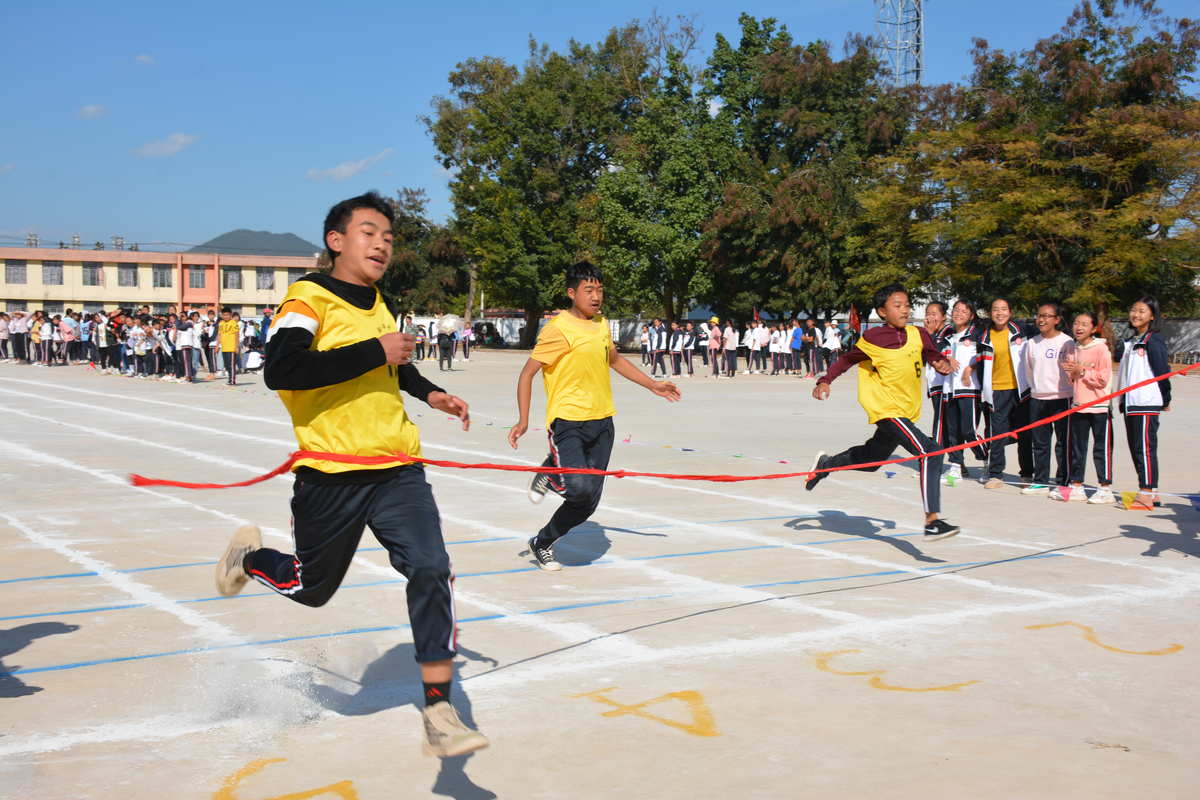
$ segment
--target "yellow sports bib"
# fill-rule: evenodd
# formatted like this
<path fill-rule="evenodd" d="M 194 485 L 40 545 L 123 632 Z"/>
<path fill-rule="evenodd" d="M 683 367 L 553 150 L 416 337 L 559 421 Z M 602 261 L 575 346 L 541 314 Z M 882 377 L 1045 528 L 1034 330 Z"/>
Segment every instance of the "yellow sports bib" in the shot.
<path fill-rule="evenodd" d="M 909 325 L 905 329 L 907 337 L 905 344 L 895 349 L 879 347 L 870 343 L 864 338 L 854 345 L 869 357 L 869 361 L 859 362 L 858 400 L 868 414 L 868 421 L 872 424 L 886 418 L 905 418 L 915 422 L 919 419 L 922 406 L 922 341 L 919 330 Z"/>
<path fill-rule="evenodd" d="M 350 455 L 377 456 L 401 452 L 414 456 L 422 455 L 418 429 L 407 415 L 399 388 L 396 367 L 385 364 L 353 379 L 329 386 L 305 390 L 280 390 L 279 395 L 291 417 L 296 438 L 301 449 Z M 310 349 L 323 352 L 396 331 L 396 322 L 377 292 L 375 304 L 368 312 L 358 308 L 311 281 L 300 280 L 290 286 L 281 308 L 291 300 L 301 301 L 315 316 L 317 327 Z M 300 459 L 293 468 L 307 466 L 328 473 L 367 469 L 385 469 L 397 466 L 400 461 L 376 465 L 347 464 L 317 459 Z"/>

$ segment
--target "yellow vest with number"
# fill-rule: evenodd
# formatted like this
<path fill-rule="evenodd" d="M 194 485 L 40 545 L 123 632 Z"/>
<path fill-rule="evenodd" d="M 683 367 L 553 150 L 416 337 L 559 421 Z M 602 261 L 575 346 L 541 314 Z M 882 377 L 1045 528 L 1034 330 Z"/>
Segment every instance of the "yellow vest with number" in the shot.
<path fill-rule="evenodd" d="M 923 347 L 920 332 L 915 327 L 906 326 L 907 341 L 899 348 L 893 349 L 878 347 L 861 338 L 855 345 L 869 357 L 869 361 L 859 362 L 858 398 L 872 424 L 887 418 L 906 418 L 913 421 L 919 420 L 922 406 Z"/>
<path fill-rule="evenodd" d="M 396 367 L 385 364 L 353 379 L 329 386 L 304 390 L 280 390 L 278 394 L 290 415 L 300 449 L 349 455 L 378 456 L 401 452 L 414 456 L 422 455 L 418 429 L 408 416 L 399 389 Z M 396 331 L 396 321 L 377 292 L 374 306 L 369 311 L 358 308 L 311 281 L 300 280 L 290 286 L 283 302 L 298 300 L 308 306 L 317 316 L 318 326 L 310 350 L 326 351 Z M 292 467 L 307 466 L 329 474 L 352 470 L 393 468 L 401 462 L 372 465 L 351 464 L 315 459 L 301 459 Z"/>

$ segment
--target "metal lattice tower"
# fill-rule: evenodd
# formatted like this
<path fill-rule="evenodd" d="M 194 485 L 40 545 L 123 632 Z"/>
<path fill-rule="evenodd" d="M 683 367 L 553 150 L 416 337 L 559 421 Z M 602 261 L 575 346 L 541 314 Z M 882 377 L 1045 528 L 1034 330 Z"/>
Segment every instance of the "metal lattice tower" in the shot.
<path fill-rule="evenodd" d="M 901 86 L 921 83 L 923 79 L 924 61 L 924 21 L 922 0 L 875 0 L 876 12 L 876 32 L 878 52 L 881 61 L 889 68 L 894 83 Z"/>

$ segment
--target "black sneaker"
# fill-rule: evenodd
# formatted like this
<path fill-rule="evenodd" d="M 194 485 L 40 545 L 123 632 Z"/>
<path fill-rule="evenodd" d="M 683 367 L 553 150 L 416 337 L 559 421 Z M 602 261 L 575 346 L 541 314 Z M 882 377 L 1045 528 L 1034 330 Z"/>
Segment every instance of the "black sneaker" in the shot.
<path fill-rule="evenodd" d="M 544 547 L 537 546 L 536 536 L 528 540 L 528 552 L 536 561 L 539 568 L 546 571 L 559 571 L 562 567 L 560 563 L 555 560 L 552 546 Z"/>
<path fill-rule="evenodd" d="M 547 492 L 550 491 L 550 475 L 543 473 L 535 473 L 528 490 L 528 496 L 531 502 L 538 505 L 544 499 Z"/>
<path fill-rule="evenodd" d="M 814 471 L 826 468 L 829 459 L 823 450 L 816 455 L 813 463 L 812 470 Z M 827 477 L 828 473 L 824 472 L 818 472 L 806 481 L 805 485 L 805 489 L 809 491 L 813 490 L 820 481 Z"/>
<path fill-rule="evenodd" d="M 923 541 L 934 541 L 954 536 L 960 532 L 960 528 L 942 519 L 938 519 L 924 526 L 924 534 Z"/>

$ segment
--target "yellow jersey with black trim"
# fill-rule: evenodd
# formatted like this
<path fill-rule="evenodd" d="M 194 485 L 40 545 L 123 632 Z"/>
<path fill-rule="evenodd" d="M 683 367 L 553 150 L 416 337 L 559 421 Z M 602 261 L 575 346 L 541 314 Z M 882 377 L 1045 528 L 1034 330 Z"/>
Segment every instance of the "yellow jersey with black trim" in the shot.
<path fill-rule="evenodd" d="M 278 391 L 279 395 L 291 417 L 296 438 L 300 449 L 348 455 L 371 456 L 391 455 L 400 452 L 413 456 L 421 456 L 419 431 L 407 414 L 399 388 L 398 374 L 394 366 L 385 364 L 350 380 L 314 389 Z M 377 292 L 374 306 L 369 310 L 358 308 L 312 281 L 302 280 L 292 284 L 280 306 L 280 315 L 299 314 L 309 318 L 304 326 L 313 330 L 312 350 L 323 351 L 346 346 L 396 331 L 396 321 Z M 317 459 L 301 459 L 294 464 L 293 471 L 303 465 L 329 474 L 354 470 L 395 468 L 402 461 L 374 465 L 352 464 Z"/>
<path fill-rule="evenodd" d="M 613 345 L 608 323 L 600 314 L 586 320 L 576 317 L 568 311 L 561 311 L 543 326 L 530 358 L 541 362 L 547 401 L 547 427 L 558 417 L 572 422 L 608 418 L 615 414 L 609 370 L 610 352 Z"/>
<path fill-rule="evenodd" d="M 911 325 L 905 328 L 907 341 L 899 348 L 886 348 L 871 344 L 864 337 L 854 345 L 867 355 L 870 360 L 859 363 L 858 399 L 868 416 L 869 423 L 874 424 L 884 418 L 905 418 L 915 422 L 919 419 L 922 407 L 923 346 L 920 331 Z"/>

